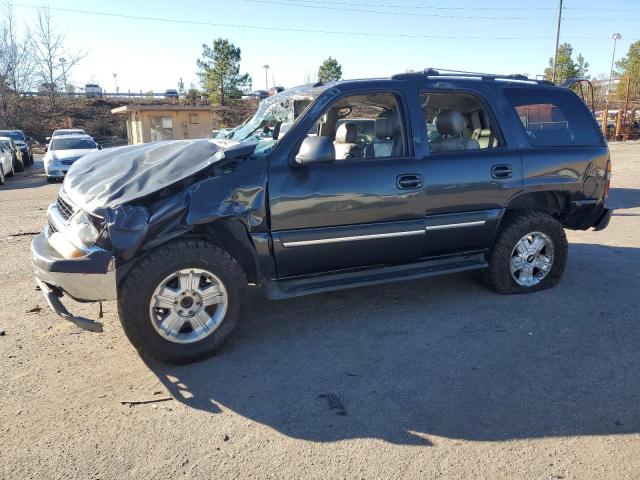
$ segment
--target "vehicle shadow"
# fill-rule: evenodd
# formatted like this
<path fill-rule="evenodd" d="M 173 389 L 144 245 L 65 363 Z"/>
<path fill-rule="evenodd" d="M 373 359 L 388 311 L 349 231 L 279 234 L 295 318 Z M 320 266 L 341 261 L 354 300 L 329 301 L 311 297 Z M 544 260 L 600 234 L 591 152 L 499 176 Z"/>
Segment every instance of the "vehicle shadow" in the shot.
<path fill-rule="evenodd" d="M 640 207 L 640 189 L 626 188 L 611 188 L 607 202 L 608 206 L 614 209 L 627 209 Z"/>
<path fill-rule="evenodd" d="M 254 298 L 241 332 L 214 358 L 188 366 L 148 365 L 176 399 L 188 406 L 215 414 L 227 409 L 292 437 L 319 442 L 356 438 L 377 438 L 397 444 L 430 445 L 434 436 L 472 440 L 500 441 L 508 439 L 640 432 L 640 417 L 636 411 L 640 394 L 640 335 L 638 281 L 640 249 L 571 243 L 567 271 L 559 287 L 530 295 L 501 296 L 487 290 L 472 273 L 330 293 L 277 302 Z"/>

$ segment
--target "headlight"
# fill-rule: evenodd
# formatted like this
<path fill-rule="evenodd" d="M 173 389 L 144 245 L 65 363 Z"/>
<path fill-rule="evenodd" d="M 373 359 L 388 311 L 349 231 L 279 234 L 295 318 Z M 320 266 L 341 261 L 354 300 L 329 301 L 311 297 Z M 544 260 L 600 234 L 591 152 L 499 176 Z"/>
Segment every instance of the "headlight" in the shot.
<path fill-rule="evenodd" d="M 69 219 L 69 238 L 75 246 L 81 249 L 91 248 L 99 238 L 101 232 L 96 227 L 89 216 L 81 210 L 80 210 Z"/>

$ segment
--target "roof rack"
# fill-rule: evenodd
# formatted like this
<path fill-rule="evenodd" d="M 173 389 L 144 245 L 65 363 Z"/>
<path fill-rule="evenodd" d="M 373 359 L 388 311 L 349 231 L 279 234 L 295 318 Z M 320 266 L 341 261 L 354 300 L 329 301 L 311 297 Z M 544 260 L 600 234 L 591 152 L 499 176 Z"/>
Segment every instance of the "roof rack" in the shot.
<path fill-rule="evenodd" d="M 477 72 L 436 68 L 430 67 L 421 72 L 398 74 L 391 77 L 394 79 L 406 79 L 415 78 L 416 76 L 437 77 L 476 77 L 485 80 L 492 80 L 501 79 L 532 82 L 544 85 L 555 85 L 554 83 L 547 80 L 532 79 L 522 74 L 494 74 Z"/>

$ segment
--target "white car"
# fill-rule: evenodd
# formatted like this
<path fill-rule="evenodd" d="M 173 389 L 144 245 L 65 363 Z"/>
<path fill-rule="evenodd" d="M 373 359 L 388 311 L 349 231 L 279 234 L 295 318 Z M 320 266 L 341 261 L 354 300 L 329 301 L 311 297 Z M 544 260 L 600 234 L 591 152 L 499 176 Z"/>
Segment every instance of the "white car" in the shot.
<path fill-rule="evenodd" d="M 9 148 L 7 144 L 0 142 L 0 185 L 3 185 L 7 176 L 10 177 L 14 175 L 13 155 Z"/>
<path fill-rule="evenodd" d="M 46 143 L 45 148 L 48 149 L 49 144 L 52 138 L 57 136 L 76 135 L 87 135 L 83 129 L 56 129 L 50 136 L 46 137 Z"/>
<path fill-rule="evenodd" d="M 75 161 L 87 154 L 102 149 L 90 135 L 69 135 L 67 136 L 57 136 L 52 139 L 49 145 L 49 148 L 43 159 L 46 176 L 49 183 L 63 178 L 68 170 Z"/>

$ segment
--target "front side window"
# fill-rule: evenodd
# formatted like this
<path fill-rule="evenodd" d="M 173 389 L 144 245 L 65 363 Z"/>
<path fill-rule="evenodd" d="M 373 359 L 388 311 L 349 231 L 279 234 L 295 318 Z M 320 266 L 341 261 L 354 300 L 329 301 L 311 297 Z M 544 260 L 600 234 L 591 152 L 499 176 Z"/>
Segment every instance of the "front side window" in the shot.
<path fill-rule="evenodd" d="M 496 127 L 493 123 L 490 114 L 481 101 L 471 94 L 461 93 L 445 93 L 423 92 L 419 95 L 425 121 L 425 129 L 431 154 L 435 154 L 447 152 L 479 150 L 498 147 L 502 145 L 500 136 Z"/>
<path fill-rule="evenodd" d="M 308 134 L 308 136 L 321 136 L 328 137 L 334 142 L 336 160 L 400 157 L 405 155 L 405 134 L 406 130 L 398 99 L 394 93 L 370 92 L 344 97 L 334 102 L 324 113 Z"/>
<path fill-rule="evenodd" d="M 519 118 L 527 134 L 528 140 L 531 145 L 540 147 L 563 146 L 601 146 L 601 141 L 598 131 L 592 116 L 587 109 L 576 96 L 568 92 L 557 90 L 543 89 L 505 88 L 504 92 L 507 99 L 516 111 Z"/>

